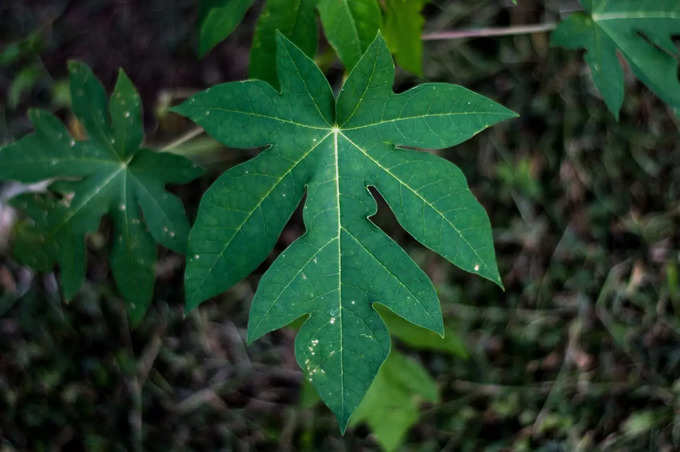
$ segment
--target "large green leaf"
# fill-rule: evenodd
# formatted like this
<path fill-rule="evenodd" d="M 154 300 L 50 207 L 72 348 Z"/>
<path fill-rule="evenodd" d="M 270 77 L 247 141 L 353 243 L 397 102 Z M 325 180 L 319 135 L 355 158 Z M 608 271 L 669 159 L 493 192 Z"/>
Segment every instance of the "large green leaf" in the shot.
<path fill-rule="evenodd" d="M 241 21 L 252 4 L 254 0 L 201 0 L 199 7 L 199 32 L 198 53 L 200 57 L 204 56 L 216 45 L 230 35 Z"/>
<path fill-rule="evenodd" d="M 385 13 L 382 28 L 388 46 L 395 57 L 398 64 L 405 69 L 418 75 L 422 75 L 422 42 L 421 37 L 424 21 L 421 11 L 428 0 L 385 0 L 384 6 Z"/>
<path fill-rule="evenodd" d="M 594 82 L 600 91 L 609 109 L 617 118 L 623 99 L 623 73 L 617 57 L 617 49 L 624 56 L 639 79 L 680 114 L 680 83 L 678 79 L 678 59 L 680 52 L 671 37 L 680 34 L 680 2 L 676 0 L 580 0 L 586 12 L 573 14 L 558 25 L 551 38 L 552 44 L 572 49 L 584 47 L 587 51 L 585 58 L 591 70 Z"/>
<path fill-rule="evenodd" d="M 408 429 L 418 421 L 420 404 L 425 401 L 435 403 L 439 401 L 439 391 L 436 383 L 419 363 L 393 350 L 380 370 L 363 400 L 352 417 L 352 426 L 364 422 L 369 425 L 379 444 L 387 451 L 393 451 L 401 444 Z"/>
<path fill-rule="evenodd" d="M 344 66 L 349 70 L 354 66 L 372 41 L 381 25 L 381 10 L 376 0 L 320 0 L 318 8 L 326 37 L 337 53 Z"/>
<path fill-rule="evenodd" d="M 367 187 L 374 186 L 384 196 L 399 221 L 416 239 L 461 268 L 501 284 L 495 260 L 490 224 L 485 211 L 472 195 L 459 168 L 434 154 L 400 147 L 444 148 L 460 143 L 484 129 L 515 114 L 488 99 L 459 86 L 447 84 L 423 84 L 398 95 L 391 90 L 395 69 L 382 37 L 378 36 L 351 72 L 337 99 L 316 64 L 282 35 L 278 36 L 277 65 L 281 94 L 259 80 L 223 84 L 200 93 L 174 109 L 203 126 L 217 140 L 237 149 L 270 145 L 256 157 L 223 173 L 204 195 L 190 238 L 185 282 L 188 309 L 231 286 L 254 270 L 270 253 L 288 219 L 307 191 L 303 215 L 307 232 L 283 252 L 262 277 L 251 307 L 248 336 L 250 342 L 302 316 L 309 316 L 296 337 L 296 359 L 344 428 L 390 350 L 388 331 L 371 305 L 378 302 L 408 321 L 441 334 L 443 329 L 439 303 L 431 282 L 403 250 L 368 219 L 376 210 L 376 204 Z"/>
<path fill-rule="evenodd" d="M 185 251 L 189 225 L 181 201 L 163 189 L 166 183 L 187 183 L 200 174 L 201 170 L 183 157 L 141 148 L 143 133 L 140 98 L 130 80 L 121 69 L 111 100 L 107 101 L 105 90 L 86 65 L 72 61 L 69 65 L 73 109 L 77 117 L 86 126 L 90 141 L 75 141 L 56 117 L 46 111 L 34 110 L 29 113 L 36 131 L 0 149 L 0 178 L 31 182 L 52 178 L 63 179 L 52 184 L 49 196 L 23 195 L 14 199 L 14 204 L 33 219 L 34 227 L 21 233 L 14 252 L 20 260 L 41 270 L 48 270 L 58 263 L 65 299 L 71 299 L 81 286 L 85 273 L 85 235 L 96 230 L 103 215 L 108 213 L 112 217 L 114 228 L 111 268 L 119 290 L 128 303 L 131 318 L 135 323 L 141 319 L 152 298 L 156 252 L 154 241 L 180 253 Z"/>
<path fill-rule="evenodd" d="M 265 7 L 257 22 L 250 55 L 250 77 L 266 81 L 278 88 L 278 82 L 276 74 L 276 31 L 281 32 L 292 41 L 309 56 L 313 57 L 317 48 L 317 28 L 315 8 L 318 0 L 267 0 Z"/>

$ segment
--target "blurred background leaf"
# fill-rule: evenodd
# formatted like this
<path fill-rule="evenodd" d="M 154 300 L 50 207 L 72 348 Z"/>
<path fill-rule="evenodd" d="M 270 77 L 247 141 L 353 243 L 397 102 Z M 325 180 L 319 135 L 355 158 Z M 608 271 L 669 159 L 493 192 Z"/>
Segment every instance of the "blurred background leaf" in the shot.
<path fill-rule="evenodd" d="M 366 395 L 352 417 L 351 425 L 355 425 L 361 422 L 365 422 L 369 425 L 379 444 L 387 451 L 393 451 L 400 445 L 406 432 L 419 419 L 419 406 L 421 401 L 436 403 L 440 400 L 436 383 L 422 366 L 415 361 L 393 350 L 384 363 Z"/>
<path fill-rule="evenodd" d="M 198 26 L 199 30 L 198 57 L 203 57 L 217 44 L 228 37 L 244 18 L 246 12 L 255 0 L 200 0 L 199 9 L 199 21 Z"/>
<path fill-rule="evenodd" d="M 624 451 L 680 449 L 680 234 L 680 126 L 666 105 L 624 68 L 627 92 L 618 124 L 607 110 L 579 53 L 549 46 L 548 33 L 423 43 L 424 79 L 460 84 L 490 97 L 522 115 L 517 121 L 496 127 L 451 150 L 435 151 L 460 166 L 493 222 L 498 260 L 506 292 L 462 273 L 416 243 L 399 225 L 381 200 L 374 221 L 402 245 L 435 282 L 447 326 L 465 343 L 468 359 L 414 346 L 394 335 L 393 349 L 418 362 L 438 384 L 440 403 L 420 402 L 417 422 L 406 431 L 400 450 Z M 110 279 L 105 247 L 111 224 L 105 218 L 99 233 L 88 238 L 88 269 L 86 287 L 70 305 L 62 304 L 54 274 L 33 274 L 17 264 L 3 244 L 13 233 L 17 216 L 0 203 L 0 448 L 11 450 L 292 450 L 310 451 L 379 450 L 381 446 L 367 423 L 359 423 L 340 438 L 333 416 L 319 406 L 300 407 L 303 379 L 293 355 L 294 332 L 281 330 L 246 348 L 244 342 L 249 303 L 258 279 L 274 257 L 304 231 L 299 211 L 291 218 L 272 257 L 248 279 L 183 318 L 182 261 L 162 249 L 156 271 L 159 279 L 151 311 L 139 327 L 130 333 Z M 54 20 L 58 0 L 0 1 L 0 51 L 39 30 L 45 37 L 39 54 L 0 67 L 0 96 L 6 100 L 10 85 L 23 66 L 39 58 L 45 68 L 43 79 L 23 94 L 15 110 L 0 101 L 0 142 L 7 142 L 30 131 L 25 111 L 29 105 L 54 111 L 75 134 L 81 126 L 65 110 L 65 60 L 76 57 L 89 63 L 111 90 L 117 68 L 122 65 L 138 86 L 144 100 L 147 145 L 163 148 L 194 128 L 166 108 L 214 83 L 247 78 L 249 53 L 257 14 L 246 14 L 242 25 L 203 59 L 197 62 L 196 1 L 73 2 Z M 577 2 L 522 0 L 513 8 L 510 1 L 431 1 L 423 8 L 424 32 L 557 22 L 579 6 Z M 187 186 L 172 187 L 193 216 L 202 192 L 222 170 L 253 156 L 258 150 L 229 150 L 200 134 L 173 149 L 207 166 L 206 176 Z M 325 66 L 334 90 L 341 86 L 344 68 L 327 56 Z M 419 80 L 399 69 L 395 90 L 406 90 Z M 334 55 L 328 43 L 320 39 L 318 55 Z M 252 11 L 260 11 L 265 2 L 257 1 Z"/>

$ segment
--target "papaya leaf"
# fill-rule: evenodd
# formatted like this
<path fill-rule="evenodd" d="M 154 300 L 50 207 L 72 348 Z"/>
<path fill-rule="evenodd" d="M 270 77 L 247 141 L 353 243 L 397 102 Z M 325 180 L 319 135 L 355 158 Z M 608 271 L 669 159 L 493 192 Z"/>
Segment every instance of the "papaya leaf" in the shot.
<path fill-rule="evenodd" d="M 254 0 L 201 0 L 199 7 L 199 22 L 198 26 L 199 30 L 198 55 L 202 58 L 220 42 L 229 36 L 243 19 L 247 11 L 252 5 Z"/>
<path fill-rule="evenodd" d="M 422 402 L 438 403 L 439 399 L 439 391 L 436 383 L 423 367 L 416 361 L 396 351 L 392 351 L 380 370 L 364 398 L 352 417 L 351 424 L 355 425 L 363 422 L 367 423 L 377 440 L 384 450 L 392 451 L 402 444 L 405 435 L 411 426 L 417 422 L 419 417 L 419 407 Z"/>
<path fill-rule="evenodd" d="M 381 26 L 381 10 L 376 0 L 320 0 L 318 7 L 321 20 L 326 37 L 337 53 L 344 66 L 348 71 L 352 69 L 372 41 Z"/>
<path fill-rule="evenodd" d="M 398 64 L 403 68 L 417 75 L 422 76 L 422 54 L 423 48 L 421 36 L 425 20 L 420 12 L 428 0 L 385 0 L 384 5 L 384 16 L 382 28 L 388 46 L 395 57 Z"/>
<path fill-rule="evenodd" d="M 250 77 L 266 81 L 278 88 L 278 82 L 276 74 L 276 30 L 280 31 L 300 48 L 310 57 L 314 57 L 317 47 L 318 37 L 315 8 L 319 0 L 268 0 L 261 15 L 259 16 L 255 30 L 250 56 Z"/>
<path fill-rule="evenodd" d="M 189 226 L 181 201 L 163 188 L 166 183 L 187 183 L 201 174 L 201 170 L 183 157 L 142 148 L 143 130 L 140 98 L 132 83 L 121 69 L 111 100 L 107 101 L 105 90 L 85 64 L 70 61 L 69 66 L 73 110 L 90 135 L 89 141 L 76 141 L 53 114 L 40 110 L 31 110 L 29 115 L 35 127 L 34 132 L 0 149 L 0 180 L 10 179 L 25 182 L 53 179 L 48 196 L 25 194 L 13 199 L 13 204 L 33 219 L 33 227 L 22 230 L 13 250 L 19 260 L 40 270 L 50 270 L 56 263 L 61 269 L 61 282 L 65 299 L 71 299 L 83 283 L 86 265 L 85 235 L 96 230 L 104 213 L 110 215 L 114 225 L 114 241 L 110 258 L 112 272 L 120 292 L 128 303 L 129 314 L 134 324 L 141 320 L 152 298 L 156 255 L 154 241 L 182 254 L 185 250 Z"/>
<path fill-rule="evenodd" d="M 223 291 L 253 271 L 271 252 L 282 230 L 306 192 L 303 214 L 306 232 L 277 258 L 261 279 L 251 307 L 248 329 L 249 342 L 307 315 L 296 339 L 296 358 L 328 407 L 336 414 L 342 431 L 390 350 L 389 334 L 372 304 L 379 303 L 410 322 L 442 335 L 443 329 L 439 300 L 429 279 L 407 254 L 368 218 L 376 212 L 376 203 L 367 188 L 372 185 L 384 196 L 400 223 L 419 241 L 459 267 L 502 285 L 496 264 L 489 218 L 469 189 L 460 169 L 434 154 L 400 147 L 444 148 L 458 144 L 495 123 L 516 116 L 513 112 L 460 86 L 442 83 L 424 84 L 400 94 L 393 93 L 394 64 L 382 37 L 378 35 L 350 74 L 336 100 L 325 77 L 311 59 L 280 33 L 277 39 L 277 67 L 281 92 L 258 80 L 220 84 L 200 93 L 173 109 L 200 124 L 211 136 L 233 148 L 250 148 L 268 145 L 258 156 L 223 173 L 201 199 L 196 223 L 190 233 L 185 284 L 188 310 Z"/>
<path fill-rule="evenodd" d="M 675 110 L 676 114 L 680 114 L 680 82 L 678 78 L 678 60 L 680 53 L 671 36 L 680 34 L 680 3 L 676 0 L 580 0 L 586 12 L 574 13 L 561 22 L 551 36 L 551 44 L 571 49 L 586 48 L 585 58 L 591 71 L 594 83 L 598 87 L 609 110 L 618 118 L 624 95 L 623 71 L 617 57 L 617 50 L 625 57 L 635 75 L 655 93 Z"/>

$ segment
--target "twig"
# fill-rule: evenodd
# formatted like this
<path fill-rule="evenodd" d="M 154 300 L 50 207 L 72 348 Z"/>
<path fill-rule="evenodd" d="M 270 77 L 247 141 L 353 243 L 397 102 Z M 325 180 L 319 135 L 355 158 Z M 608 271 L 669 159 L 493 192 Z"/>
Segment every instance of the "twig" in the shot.
<path fill-rule="evenodd" d="M 543 24 L 529 25 L 507 27 L 495 27 L 455 31 L 445 31 L 429 33 L 422 35 L 422 40 L 426 41 L 439 40 L 447 40 L 473 38 L 496 36 L 504 36 L 524 34 L 538 33 L 550 31 L 556 28 L 556 23 L 547 23 Z"/>
<path fill-rule="evenodd" d="M 179 146 L 201 134 L 204 132 L 204 129 L 200 127 L 197 127 L 190 130 L 186 133 L 168 144 L 162 148 L 163 152 L 169 150 Z"/>
<path fill-rule="evenodd" d="M 538 434 L 548 412 L 551 407 L 553 401 L 563 388 L 566 377 L 566 373 L 570 365 L 574 359 L 574 352 L 583 329 L 582 310 L 580 316 L 571 321 L 568 331 L 568 341 L 563 361 L 557 376 L 538 414 L 535 419 L 530 431 L 534 435 Z"/>
<path fill-rule="evenodd" d="M 138 452 L 143 451 L 143 410 L 142 387 L 140 383 L 137 370 L 135 368 L 135 372 L 127 376 L 126 382 L 129 393 L 131 405 L 128 415 L 128 422 L 131 430 L 130 439 L 133 451 Z M 131 356 L 135 357 L 131 329 L 125 308 L 121 308 L 119 312 L 121 316 L 121 332 L 122 340 L 128 349 Z M 119 302 L 118 306 L 124 306 L 124 304 Z"/>
<path fill-rule="evenodd" d="M 144 349 L 141 355 L 137 360 L 137 372 L 139 380 L 140 388 L 143 386 L 153 365 L 153 364 L 157 357 L 162 345 L 162 335 L 164 334 L 165 326 L 164 324 L 155 330 L 152 338 Z"/>

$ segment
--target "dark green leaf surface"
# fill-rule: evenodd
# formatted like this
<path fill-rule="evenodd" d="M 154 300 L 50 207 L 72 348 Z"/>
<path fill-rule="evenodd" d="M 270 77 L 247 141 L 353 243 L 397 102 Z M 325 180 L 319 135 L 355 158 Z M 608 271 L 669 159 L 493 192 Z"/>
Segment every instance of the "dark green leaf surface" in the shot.
<path fill-rule="evenodd" d="M 384 5 L 385 13 L 382 28 L 388 46 L 395 57 L 398 64 L 403 68 L 415 74 L 422 76 L 422 42 L 421 37 L 424 21 L 421 11 L 428 0 L 385 0 Z"/>
<path fill-rule="evenodd" d="M 185 283 L 188 309 L 221 292 L 252 272 L 270 253 L 288 219 L 307 192 L 303 216 L 307 232 L 283 252 L 262 277 L 251 307 L 248 336 L 250 342 L 303 316 L 308 316 L 296 338 L 296 358 L 326 404 L 334 411 L 343 430 L 390 350 L 389 334 L 372 304 L 380 303 L 404 319 L 442 335 L 443 328 L 439 303 L 431 282 L 402 249 L 367 218 L 374 214 L 377 206 L 367 187 L 376 186 L 396 215 L 398 220 L 415 238 L 461 268 L 501 284 L 495 260 L 490 224 L 485 211 L 472 195 L 460 170 L 448 161 L 427 152 L 404 149 L 398 146 L 442 148 L 460 143 L 494 123 L 516 116 L 513 112 L 462 87 L 446 84 L 424 84 L 398 95 L 391 90 L 395 69 L 382 37 L 376 38 L 349 76 L 336 101 L 323 74 L 303 52 L 279 34 L 277 60 L 281 94 L 260 80 L 221 84 L 194 96 L 174 110 L 198 122 L 216 139 L 232 147 L 245 148 L 270 145 L 256 157 L 225 172 L 204 195 L 190 236 Z"/>
<path fill-rule="evenodd" d="M 65 180 L 54 182 L 49 195 L 23 195 L 13 200 L 14 204 L 34 220 L 34 228 L 23 229 L 15 246 L 15 253 L 20 260 L 40 270 L 47 270 L 57 264 L 61 271 L 61 280 L 65 298 L 72 299 L 84 280 L 86 262 L 85 235 L 97 230 L 102 216 L 109 213 L 114 225 L 111 268 L 119 290 L 128 303 L 131 318 L 135 322 L 141 319 L 152 297 L 156 254 L 155 241 L 177 252 L 184 253 L 189 227 L 181 201 L 163 189 L 166 183 L 186 183 L 198 176 L 202 171 L 183 157 L 140 148 L 143 137 L 140 100 L 134 86 L 121 70 L 111 101 L 107 100 L 105 90 L 86 65 L 74 62 L 69 64 L 73 110 L 90 135 L 90 141 L 75 141 L 59 120 L 47 111 L 33 110 L 29 115 L 35 127 L 35 132 L 0 149 L 0 178 L 31 182 L 52 178 Z"/>
<path fill-rule="evenodd" d="M 376 0 L 320 0 L 318 8 L 326 37 L 335 50 L 347 70 L 351 70 L 372 41 L 381 26 L 381 10 Z"/>
<path fill-rule="evenodd" d="M 418 421 L 420 404 L 425 401 L 435 403 L 439 402 L 439 391 L 436 383 L 419 363 L 393 350 L 378 373 L 373 383 L 352 418 L 352 426 L 364 422 L 369 425 L 379 444 L 387 451 L 394 451 L 401 444 L 408 429 Z"/>
<path fill-rule="evenodd" d="M 609 109 L 617 118 L 623 99 L 623 72 L 617 57 L 617 50 L 625 57 L 636 76 L 678 113 L 680 113 L 680 82 L 678 78 L 678 60 L 680 53 L 671 36 L 680 34 L 680 3 L 676 0 L 581 0 L 586 12 L 572 14 L 559 25 L 552 35 L 552 44 L 572 49 L 583 48 L 587 50 L 586 61 L 590 67 L 594 82 L 600 91 Z"/>
<path fill-rule="evenodd" d="M 200 57 L 205 56 L 212 48 L 231 34 L 238 24 L 242 21 L 245 14 L 252 4 L 254 0 L 201 0 L 199 8 L 199 34 L 198 53 Z"/>
<path fill-rule="evenodd" d="M 250 76 L 268 82 L 278 88 L 278 81 L 276 73 L 276 31 L 281 32 L 292 41 L 309 56 L 313 57 L 316 51 L 318 36 L 315 10 L 318 0 L 267 0 L 264 9 L 257 22 L 250 55 Z"/>

